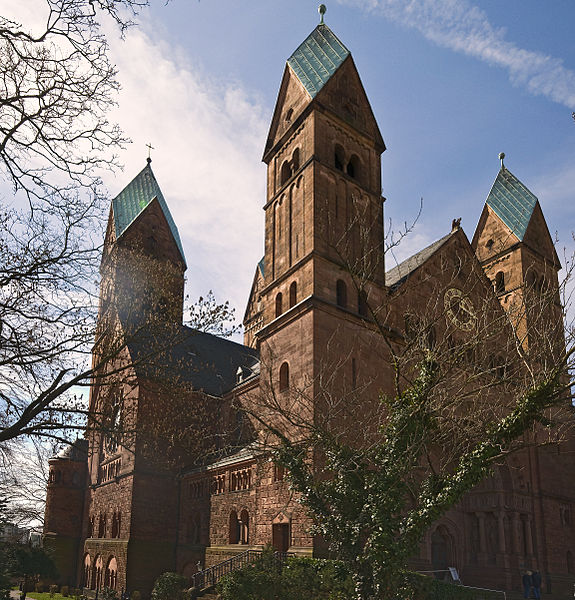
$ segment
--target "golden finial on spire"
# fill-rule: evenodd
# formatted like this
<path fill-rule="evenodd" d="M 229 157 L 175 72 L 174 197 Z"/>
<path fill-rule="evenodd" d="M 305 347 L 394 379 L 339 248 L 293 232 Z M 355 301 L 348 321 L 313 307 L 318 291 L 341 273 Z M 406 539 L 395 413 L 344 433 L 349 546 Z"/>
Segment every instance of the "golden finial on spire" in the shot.
<path fill-rule="evenodd" d="M 320 24 L 324 24 L 324 14 L 326 13 L 327 9 L 325 5 L 324 4 L 320 4 L 318 11 L 320 15 Z"/>
<path fill-rule="evenodd" d="M 501 168 L 504 168 L 504 162 L 503 162 L 505 157 L 505 153 L 504 152 L 500 152 L 499 154 L 499 158 L 501 162 Z"/>

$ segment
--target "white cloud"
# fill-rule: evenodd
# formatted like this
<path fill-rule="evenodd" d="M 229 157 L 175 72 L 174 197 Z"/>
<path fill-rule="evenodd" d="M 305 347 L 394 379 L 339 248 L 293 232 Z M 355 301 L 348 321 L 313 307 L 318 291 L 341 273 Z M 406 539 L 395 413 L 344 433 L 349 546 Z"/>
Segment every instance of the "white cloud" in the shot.
<path fill-rule="evenodd" d="M 145 22 L 141 27 L 130 30 L 123 41 L 110 35 L 112 57 L 118 68 L 122 88 L 118 108 L 113 115 L 133 142 L 121 158 L 125 165 L 124 172 L 106 180 L 111 194 L 115 195 L 144 167 L 148 141 L 154 145 L 152 167 L 180 232 L 188 265 L 188 291 L 193 299 L 213 288 L 219 301 L 227 299 L 237 308 L 237 315 L 241 320 L 256 264 L 263 252 L 263 212 L 261 208 L 265 202 L 265 170 L 260 161 L 268 120 L 257 99 L 239 85 L 211 78 L 190 62 L 182 51 L 161 38 L 161 33 Z"/>
<path fill-rule="evenodd" d="M 429 40 L 439 45 L 474 57 L 493 65 L 506 69 L 513 84 L 523 86 L 532 94 L 545 96 L 556 102 L 575 109 L 575 72 L 565 67 L 561 59 L 521 48 L 512 42 L 505 40 L 505 29 L 492 26 L 485 12 L 467 0 L 339 0 L 340 3 L 357 6 L 369 11 L 378 12 L 388 19 L 407 27 L 416 29 Z"/>

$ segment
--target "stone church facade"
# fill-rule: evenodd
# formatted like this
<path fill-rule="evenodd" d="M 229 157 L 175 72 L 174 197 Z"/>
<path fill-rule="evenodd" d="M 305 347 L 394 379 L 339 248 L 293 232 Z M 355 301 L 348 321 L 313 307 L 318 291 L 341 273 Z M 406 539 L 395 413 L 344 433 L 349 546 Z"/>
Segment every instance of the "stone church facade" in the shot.
<path fill-rule="evenodd" d="M 376 322 L 384 327 L 387 339 L 401 346 L 409 337 L 407 315 L 437 315 L 434 326 L 426 329 L 430 346 L 449 334 L 472 335 L 480 310 L 505 317 L 518 345 L 534 349 L 545 332 L 537 329 L 532 312 L 513 312 L 534 289 L 557 293 L 541 323 L 561 323 L 557 275 L 560 265 L 537 198 L 502 163 L 471 242 L 455 220 L 449 233 L 400 264 L 386 265 L 381 166 L 385 145 L 349 51 L 326 25 L 319 25 L 287 61 L 263 157 L 267 170 L 267 196 L 265 204 L 265 253 L 256 270 L 244 321 L 244 345 L 182 326 L 185 259 L 178 231 L 149 163 L 112 202 L 103 253 L 100 313 L 94 361 L 104 359 L 90 396 L 91 423 L 84 441 L 51 460 L 44 537 L 60 564 L 62 582 L 99 591 L 105 587 L 148 594 L 157 576 L 167 570 L 188 575 L 236 554 L 266 544 L 301 555 L 325 556 L 325 546 L 309 533 L 310 519 L 290 490 L 282 466 L 272 462 L 256 442 L 263 434 L 256 421 L 242 412 L 264 396 L 284 407 L 297 399 L 299 413 L 319 417 L 326 396 L 359 398 L 368 412 L 381 392 L 393 392 L 393 368 Z M 506 590 L 519 589 L 522 570 L 535 567 L 543 573 L 545 593 L 560 599 L 575 583 L 573 520 L 575 469 L 568 442 L 550 449 L 531 447 L 513 456 L 429 531 L 411 567 L 425 571 L 456 567 L 465 584 Z M 494 342 L 494 372 L 505 368 L 506 357 Z"/>

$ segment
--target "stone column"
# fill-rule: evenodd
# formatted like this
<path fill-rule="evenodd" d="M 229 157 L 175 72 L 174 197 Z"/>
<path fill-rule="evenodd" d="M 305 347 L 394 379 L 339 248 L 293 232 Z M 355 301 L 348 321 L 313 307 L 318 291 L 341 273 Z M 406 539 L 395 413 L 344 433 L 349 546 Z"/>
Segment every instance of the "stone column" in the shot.
<path fill-rule="evenodd" d="M 512 531 L 513 543 L 515 554 L 519 556 L 523 554 L 520 542 L 519 529 L 519 517 L 518 513 L 514 512 L 511 515 L 511 527 Z"/>
<path fill-rule="evenodd" d="M 486 539 L 485 524 L 485 517 L 484 513 L 478 512 L 476 515 L 478 519 L 479 527 L 479 543 L 480 547 L 479 549 L 482 554 L 487 551 Z"/>
<path fill-rule="evenodd" d="M 499 511 L 497 516 L 498 520 L 499 547 L 499 551 L 502 553 L 506 553 L 505 527 L 504 518 L 505 520 L 505 514 L 503 511 Z"/>
<path fill-rule="evenodd" d="M 525 520 L 525 525 L 524 534 L 525 536 L 527 553 L 529 556 L 533 556 L 533 543 L 532 530 L 531 517 L 527 514 Z"/>

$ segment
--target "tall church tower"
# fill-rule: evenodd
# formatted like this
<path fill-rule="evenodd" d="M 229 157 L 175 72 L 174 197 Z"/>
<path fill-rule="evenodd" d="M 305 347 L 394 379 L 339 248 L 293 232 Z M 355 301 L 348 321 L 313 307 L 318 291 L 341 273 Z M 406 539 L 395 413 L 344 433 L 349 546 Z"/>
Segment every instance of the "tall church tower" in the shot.
<path fill-rule="evenodd" d="M 323 21 L 311 33 L 287 60 L 263 156 L 267 169 L 267 197 L 265 207 L 265 257 L 257 272 L 247 312 L 251 329 L 246 336 L 246 343 L 259 346 L 263 374 L 268 373 L 272 388 L 283 394 L 296 390 L 301 397 L 316 398 L 324 392 L 319 383 L 325 374 L 337 372 L 338 387 L 349 389 L 357 383 L 359 364 L 368 365 L 369 342 L 364 339 L 370 333 L 364 321 L 370 318 L 370 307 L 382 306 L 385 293 L 383 202 L 381 194 L 381 156 L 385 145 L 350 52 Z"/>
<path fill-rule="evenodd" d="M 167 459 L 168 444 L 157 443 L 174 404 L 172 388 L 156 383 L 168 349 L 182 339 L 182 322 L 185 261 L 179 235 L 149 162 L 143 170 L 113 199 L 105 238 L 101 270 L 100 308 L 97 339 L 94 348 L 94 366 L 103 361 L 90 391 L 90 420 L 87 435 L 89 441 L 88 482 L 85 505 L 82 561 L 79 578 L 82 586 L 97 590 L 107 587 L 119 592 L 126 589 L 137 590 L 148 596 L 155 579 L 162 571 L 174 570 L 174 547 L 176 542 L 178 486 Z M 175 375 L 167 380 L 176 388 Z"/>
<path fill-rule="evenodd" d="M 489 193 L 472 242 L 472 246 L 488 278 L 492 281 L 495 292 L 502 306 L 509 316 L 518 337 L 525 350 L 532 352 L 542 338 L 549 340 L 549 335 L 557 335 L 562 339 L 562 315 L 559 295 L 558 272 L 561 266 L 537 197 L 503 165 L 504 154 L 501 154 L 502 166 Z M 559 327 L 560 331 L 553 331 Z"/>

